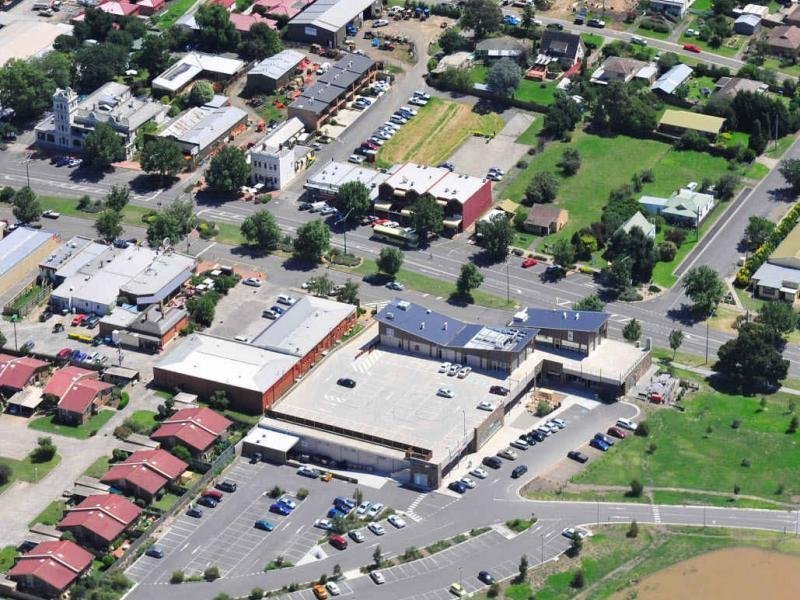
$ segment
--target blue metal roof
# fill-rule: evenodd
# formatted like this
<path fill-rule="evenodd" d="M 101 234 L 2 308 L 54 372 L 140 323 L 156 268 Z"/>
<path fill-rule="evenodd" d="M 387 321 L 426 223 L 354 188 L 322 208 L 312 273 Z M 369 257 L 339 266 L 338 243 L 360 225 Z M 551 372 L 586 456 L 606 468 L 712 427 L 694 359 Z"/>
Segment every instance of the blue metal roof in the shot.
<path fill-rule="evenodd" d="M 580 311 L 557 309 L 526 308 L 515 316 L 513 322 L 514 326 L 530 327 L 540 329 L 593 332 L 601 328 L 607 321 L 610 315 L 606 312 Z M 524 314 L 524 321 L 520 318 Z"/>

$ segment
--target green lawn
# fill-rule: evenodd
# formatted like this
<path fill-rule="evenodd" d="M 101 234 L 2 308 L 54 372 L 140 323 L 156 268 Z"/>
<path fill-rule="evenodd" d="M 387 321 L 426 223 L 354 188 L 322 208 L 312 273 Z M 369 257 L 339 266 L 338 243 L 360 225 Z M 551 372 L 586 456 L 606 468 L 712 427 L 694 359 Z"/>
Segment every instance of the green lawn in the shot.
<path fill-rule="evenodd" d="M 167 30 L 182 16 L 191 8 L 195 0 L 171 0 L 171 1 L 166 11 L 159 17 L 157 25 L 161 30 Z"/>
<path fill-rule="evenodd" d="M 798 401 L 795 396 L 780 392 L 766 397 L 768 402 L 766 410 L 760 410 L 760 397 L 748 397 L 717 392 L 701 382 L 701 390 L 682 403 L 685 413 L 667 409 L 654 410 L 648 417 L 652 432 L 648 438 L 634 436 L 615 447 L 600 460 L 592 463 L 573 480 L 578 483 L 627 485 L 634 477 L 649 487 L 674 487 L 730 493 L 738 483 L 742 494 L 762 497 L 766 499 L 786 502 L 800 492 L 800 483 L 795 475 L 800 460 L 800 445 L 797 434 L 786 434 L 790 420 L 789 403 Z M 645 451 L 652 441 L 658 448 L 652 454 Z M 741 421 L 738 430 L 731 427 L 734 420 Z M 750 461 L 751 466 L 742 466 L 743 459 Z"/>
<path fill-rule="evenodd" d="M 550 104 L 554 101 L 556 86 L 553 82 L 543 82 L 525 79 L 522 79 L 514 96 L 517 100 L 532 102 L 546 106 Z M 470 70 L 469 75 L 471 83 L 485 83 L 488 75 L 488 69 L 484 64 L 480 64 L 473 66 Z"/>
<path fill-rule="evenodd" d="M 763 164 L 756 162 L 752 162 L 744 172 L 744 176 L 751 179 L 761 179 L 766 176 L 769 172 L 769 168 Z"/>
<path fill-rule="evenodd" d="M 38 523 L 46 525 L 52 526 L 59 522 L 63 517 L 67 503 L 61 500 L 54 500 L 33 520 L 28 524 L 29 528 Z"/>
<path fill-rule="evenodd" d="M 179 496 L 168 492 L 165 492 L 161 499 L 153 502 L 152 506 L 166 512 L 170 509 L 176 504 L 179 499 Z"/>
<path fill-rule="evenodd" d="M 778 71 L 796 77 L 800 77 L 800 64 L 790 64 L 785 66 L 781 66 L 781 62 L 778 58 L 772 57 L 768 57 L 764 62 L 762 66 L 764 68 Z"/>
<path fill-rule="evenodd" d="M 551 242 L 558 237 L 571 237 L 573 233 L 600 219 L 601 211 L 611 191 L 629 182 L 636 172 L 649 168 L 654 171 L 655 181 L 644 185 L 642 194 L 668 196 L 690 181 L 699 181 L 704 177 L 717 178 L 728 169 L 725 159 L 698 152 L 674 150 L 670 145 L 659 141 L 633 138 L 624 136 L 601 137 L 577 131 L 572 136 L 572 142 L 568 144 L 557 142 L 550 143 L 543 152 L 531 158 L 528 168 L 520 172 L 506 187 L 503 196 L 520 202 L 528 185 L 535 173 L 545 170 L 556 172 L 561 180 L 557 203 L 569 211 L 569 224 L 561 233 L 541 239 Z M 556 165 L 560 161 L 563 151 L 569 147 L 575 147 L 581 154 L 582 164 L 577 174 L 571 177 L 563 177 Z M 610 157 L 636 157 L 636 160 L 611 160 Z"/>
<path fill-rule="evenodd" d="M 12 545 L 11 545 L 0 548 L 0 573 L 5 573 L 13 567 L 15 559 L 17 555 L 16 548 Z"/>
<path fill-rule="evenodd" d="M 55 415 L 40 417 L 29 422 L 28 427 L 38 431 L 80 439 L 86 439 L 93 435 L 109 421 L 115 413 L 115 411 L 109 410 L 101 410 L 98 414 L 93 416 L 85 423 L 79 426 L 62 425 L 55 421 Z"/>
<path fill-rule="evenodd" d="M 534 121 L 531 124 L 516 140 L 517 143 L 533 146 L 538 146 L 538 137 L 544 125 L 544 115 L 537 113 L 532 113 L 535 117 Z"/>
<path fill-rule="evenodd" d="M 216 223 L 219 232 L 214 238 L 216 242 L 235 246 L 244 244 L 245 241 L 241 233 L 240 227 L 238 225 L 227 223 Z"/>
<path fill-rule="evenodd" d="M 582 41 L 587 45 L 593 45 L 596 49 L 600 49 L 604 43 L 604 39 L 601 35 L 590 33 L 585 33 L 581 34 Z"/>
<path fill-rule="evenodd" d="M 662 40 L 666 40 L 669 36 L 671 32 L 662 33 L 651 30 L 645 29 L 641 27 L 637 27 L 636 34 L 645 37 Z"/>
<path fill-rule="evenodd" d="M 0 487 L 0 494 L 4 492 L 17 479 L 27 482 L 37 482 L 46 476 L 53 468 L 59 464 L 62 458 L 57 454 L 50 461 L 43 463 L 33 463 L 27 456 L 24 460 L 19 460 L 0 456 L 0 464 L 8 465 L 12 470 L 12 475 L 8 482 Z"/>
<path fill-rule="evenodd" d="M 135 426 L 134 430 L 142 433 L 145 435 L 149 435 L 156 428 L 157 424 L 156 418 L 157 413 L 147 410 L 137 410 L 125 420 L 132 422 Z"/>
<path fill-rule="evenodd" d="M 692 10 L 703 11 L 707 11 L 711 10 L 711 0 L 696 0 L 691 6 Z"/>
<path fill-rule="evenodd" d="M 741 50 L 747 39 L 745 36 L 734 35 L 725 39 L 724 43 L 718 48 L 713 48 L 705 41 L 696 36 L 689 36 L 684 33 L 679 39 L 678 44 L 692 44 L 698 47 L 703 51 L 722 56 L 731 57 Z M 700 26 L 696 18 L 689 23 L 688 28 L 693 28 L 697 31 Z"/>
<path fill-rule="evenodd" d="M 795 140 L 795 134 L 789 134 L 777 140 L 777 144 L 771 141 L 768 145 L 768 149 L 765 153 L 766 156 L 777 159 L 781 157 L 784 153 L 792 144 Z"/>
<path fill-rule="evenodd" d="M 110 464 L 110 457 L 106 456 L 100 456 L 93 464 L 88 467 L 84 473 L 87 477 L 100 478 L 108 471 Z"/>
<path fill-rule="evenodd" d="M 88 212 L 77 209 L 78 198 L 70 198 L 47 196 L 38 196 L 43 210 L 54 210 L 65 215 L 94 220 L 99 216 L 100 212 Z M 128 204 L 123 208 L 123 222 L 130 225 L 145 226 L 141 219 L 150 209 L 141 206 Z"/>
<path fill-rule="evenodd" d="M 702 94 L 702 89 L 705 88 L 714 91 L 714 82 L 715 80 L 707 76 L 703 76 L 690 79 L 688 86 L 689 89 L 687 99 L 691 101 L 693 100 L 700 102 L 704 101 L 707 97 Z"/>

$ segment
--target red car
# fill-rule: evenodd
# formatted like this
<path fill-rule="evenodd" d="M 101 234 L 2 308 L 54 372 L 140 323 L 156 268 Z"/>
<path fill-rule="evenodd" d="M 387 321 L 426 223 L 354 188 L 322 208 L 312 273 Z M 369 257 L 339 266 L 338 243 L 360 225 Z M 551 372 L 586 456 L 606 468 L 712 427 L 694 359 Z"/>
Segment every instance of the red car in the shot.
<path fill-rule="evenodd" d="M 212 489 L 208 489 L 203 492 L 202 496 L 212 497 L 215 501 L 219 502 L 223 500 L 224 496 L 220 491 Z"/>
<path fill-rule="evenodd" d="M 522 268 L 528 268 L 537 265 L 538 263 L 537 259 L 533 258 L 534 257 L 530 257 L 525 259 L 522 263 Z"/>
<path fill-rule="evenodd" d="M 607 429 L 607 434 L 614 437 L 620 439 L 626 439 L 626 432 L 619 428 L 614 426 Z"/>
<path fill-rule="evenodd" d="M 379 150 L 379 145 L 367 140 L 362 145 L 362 147 L 366 147 L 373 150 Z"/>
<path fill-rule="evenodd" d="M 71 348 L 62 348 L 57 354 L 57 358 L 64 360 L 69 358 L 71 354 L 72 350 Z"/>
<path fill-rule="evenodd" d="M 692 52 L 697 53 L 701 53 L 701 49 L 697 46 L 693 44 L 684 44 L 682 49 Z"/>
<path fill-rule="evenodd" d="M 348 545 L 347 539 L 340 535 L 332 535 L 329 539 L 329 543 L 336 548 L 340 550 L 346 549 Z"/>
<path fill-rule="evenodd" d="M 376 220 L 372 223 L 373 227 L 377 225 L 383 225 L 390 222 L 390 219 L 381 218 Z"/>
<path fill-rule="evenodd" d="M 71 324 L 73 327 L 80 326 L 83 324 L 87 317 L 85 314 L 76 314 L 73 319 L 72 318 Z"/>

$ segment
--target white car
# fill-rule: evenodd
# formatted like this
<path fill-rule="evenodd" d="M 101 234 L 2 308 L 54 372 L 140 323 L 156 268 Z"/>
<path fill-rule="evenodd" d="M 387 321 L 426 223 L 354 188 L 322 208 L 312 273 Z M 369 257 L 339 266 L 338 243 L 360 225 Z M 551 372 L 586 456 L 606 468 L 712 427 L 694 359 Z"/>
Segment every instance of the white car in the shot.
<path fill-rule="evenodd" d="M 328 519 L 322 518 L 320 519 L 316 519 L 313 526 L 327 531 L 329 531 L 332 529 L 332 522 Z"/>
<path fill-rule="evenodd" d="M 562 532 L 563 536 L 569 539 L 574 539 L 579 538 L 581 539 L 586 538 L 589 532 L 583 529 L 579 528 L 565 528 Z"/>
<path fill-rule="evenodd" d="M 420 107 L 424 106 L 429 102 L 419 97 L 411 97 L 408 102 L 413 105 L 420 106 Z"/>
<path fill-rule="evenodd" d="M 617 421 L 617 425 L 623 428 L 633 431 L 637 430 L 637 424 L 633 421 L 629 419 L 625 418 L 619 418 Z"/>
<path fill-rule="evenodd" d="M 383 131 L 379 131 L 375 133 L 373 137 L 377 138 L 383 141 L 387 141 L 391 139 L 392 135 L 386 132 Z"/>
<path fill-rule="evenodd" d="M 417 110 L 407 106 L 401 106 L 398 110 L 407 112 L 413 116 L 417 116 L 418 112 Z"/>
<path fill-rule="evenodd" d="M 350 530 L 349 535 L 356 543 L 360 543 L 364 542 L 365 538 L 362 532 L 358 530 Z"/>
<path fill-rule="evenodd" d="M 278 502 L 283 504 L 293 510 L 297 508 L 297 503 L 289 498 L 287 497 L 282 497 Z"/>
<path fill-rule="evenodd" d="M 251 277 L 247 277 L 249 278 L 244 279 L 242 283 L 245 285 L 255 287 L 260 287 L 262 284 L 261 280 L 257 278 Z"/>
<path fill-rule="evenodd" d="M 553 423 L 560 429 L 564 429 L 566 427 L 567 423 L 566 421 L 560 418 L 554 418 L 550 420 Z"/>
<path fill-rule="evenodd" d="M 377 536 L 381 536 L 385 534 L 385 531 L 383 527 L 378 523 L 369 523 L 368 528 L 373 534 Z"/>
<path fill-rule="evenodd" d="M 42 217 L 54 219 L 58 219 L 61 216 L 59 212 L 52 210 L 47 210 L 42 213 Z"/>
<path fill-rule="evenodd" d="M 480 479 L 486 479 L 488 476 L 488 472 L 482 468 L 480 467 L 476 467 L 469 472 L 469 474 Z"/>
<path fill-rule="evenodd" d="M 497 455 L 498 457 L 507 459 L 508 460 L 515 460 L 518 458 L 518 454 L 514 450 L 510 448 L 505 448 L 498 452 Z"/>
<path fill-rule="evenodd" d="M 378 19 L 373 21 L 372 26 L 373 27 L 380 27 L 387 26 L 389 25 L 389 21 L 385 19 Z"/>
<path fill-rule="evenodd" d="M 357 513 L 361 515 L 366 514 L 372 503 L 369 501 L 363 501 L 358 507 L 356 511 Z"/>
<path fill-rule="evenodd" d="M 447 388 L 439 388 L 437 391 L 437 395 L 446 398 L 454 398 L 454 393 L 451 389 Z"/>
<path fill-rule="evenodd" d="M 484 400 L 479 403 L 478 408 L 478 409 L 487 411 L 491 412 L 495 410 L 495 406 L 492 402 Z"/>
<path fill-rule="evenodd" d="M 421 98 L 425 100 L 430 100 L 431 96 L 427 93 L 422 90 L 417 90 L 413 92 L 413 96 Z"/>
<path fill-rule="evenodd" d="M 513 440 L 510 444 L 510 446 L 522 450 L 527 450 L 529 446 L 526 440 L 519 438 L 520 439 Z"/>
<path fill-rule="evenodd" d="M 328 591 L 330 595 L 335 596 L 340 595 L 341 591 L 337 584 L 335 582 L 329 581 L 326 584 L 326 588 Z"/>
<path fill-rule="evenodd" d="M 452 364 L 448 372 L 448 376 L 455 376 L 462 368 L 463 367 L 459 364 Z"/>
<path fill-rule="evenodd" d="M 392 115 L 391 120 L 390 118 L 391 121 L 400 125 L 404 125 L 404 124 L 408 123 L 408 120 L 401 116 L 394 114 L 396 115 Z"/>
<path fill-rule="evenodd" d="M 462 477 L 460 481 L 470 489 L 474 489 L 477 485 L 475 481 L 469 477 Z"/>
<path fill-rule="evenodd" d="M 385 579 L 383 575 L 380 571 L 373 571 L 369 574 L 375 584 L 379 585 L 385 583 Z"/>
<path fill-rule="evenodd" d="M 440 366 L 438 370 L 438 373 L 447 373 L 451 365 L 451 363 L 449 362 L 445 362 L 440 365 Z"/>
<path fill-rule="evenodd" d="M 356 154 L 351 154 L 348 159 L 349 162 L 354 163 L 359 165 L 365 162 L 366 161 L 366 157 L 362 155 Z"/>
<path fill-rule="evenodd" d="M 384 509 L 384 505 L 379 502 L 372 504 L 367 513 L 367 516 L 373 518 L 377 517 Z"/>
<path fill-rule="evenodd" d="M 399 529 L 406 527 L 406 523 L 399 515 L 390 515 L 387 520 L 391 524 L 395 527 Z"/>
<path fill-rule="evenodd" d="M 472 368 L 468 366 L 466 366 L 461 369 L 458 373 L 458 378 L 463 379 L 467 377 L 471 372 Z"/>
<path fill-rule="evenodd" d="M 545 427 L 549 428 L 552 433 L 556 433 L 561 430 L 560 429 L 560 428 L 554 421 L 550 420 L 545 423 Z"/>
<path fill-rule="evenodd" d="M 379 146 L 383 146 L 385 142 L 385 141 L 375 136 L 369 138 L 369 141 Z"/>
<path fill-rule="evenodd" d="M 396 281 L 392 281 L 388 283 L 387 283 L 385 287 L 392 290 L 398 291 L 402 291 L 405 289 L 404 284 L 400 283 Z"/>

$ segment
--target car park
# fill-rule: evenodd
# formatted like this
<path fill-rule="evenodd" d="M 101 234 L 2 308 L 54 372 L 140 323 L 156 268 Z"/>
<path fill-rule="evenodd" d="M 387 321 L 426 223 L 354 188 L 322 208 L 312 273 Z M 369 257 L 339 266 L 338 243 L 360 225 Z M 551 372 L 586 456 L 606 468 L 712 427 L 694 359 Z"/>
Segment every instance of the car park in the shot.
<path fill-rule="evenodd" d="M 567 457 L 571 459 L 581 463 L 586 463 L 589 458 L 586 454 L 576 450 L 572 450 L 567 453 Z"/>
<path fill-rule="evenodd" d="M 457 377 L 461 379 L 465 378 L 472 372 L 472 368 L 468 366 L 466 366 L 459 370 Z"/>
<path fill-rule="evenodd" d="M 477 484 L 474 480 L 469 477 L 464 476 L 466 477 L 462 477 L 460 481 L 470 489 L 474 489 L 477 485 Z"/>
<path fill-rule="evenodd" d="M 255 528 L 261 530 L 269 532 L 274 530 L 274 525 L 269 521 L 265 519 L 260 519 L 255 522 Z"/>
<path fill-rule="evenodd" d="M 197 504 L 204 506 L 208 508 L 215 508 L 219 502 L 213 498 L 205 495 L 198 499 Z"/>
<path fill-rule="evenodd" d="M 287 506 L 279 502 L 272 503 L 269 508 L 269 511 L 283 516 L 287 516 L 291 513 L 291 509 Z"/>
<path fill-rule="evenodd" d="M 371 505 L 371 501 L 363 501 L 357 508 L 356 512 L 357 514 L 362 515 L 366 514 L 368 510 Z"/>
<path fill-rule="evenodd" d="M 378 523 L 370 523 L 367 527 L 373 534 L 377 536 L 381 536 L 385 534 L 384 528 Z"/>
<path fill-rule="evenodd" d="M 229 480 L 224 480 L 221 482 L 216 484 L 216 488 L 222 491 L 230 493 L 234 493 L 237 489 L 238 486 L 236 482 Z"/>
<path fill-rule="evenodd" d="M 371 518 L 376 518 L 383 511 L 384 507 L 383 503 L 377 502 L 372 505 L 367 512 L 367 516 Z"/>
<path fill-rule="evenodd" d="M 328 531 L 332 529 L 332 522 L 328 519 L 322 518 L 320 519 L 316 519 L 314 523 L 314 527 Z"/>
<path fill-rule="evenodd" d="M 492 585 L 497 582 L 493 575 L 489 572 L 484 570 L 485 571 L 480 571 L 478 575 L 478 579 L 483 583 L 487 585 Z"/>
<path fill-rule="evenodd" d="M 164 557 L 164 551 L 159 547 L 154 545 L 147 549 L 146 553 L 145 551 L 146 556 L 159 559 Z"/>
<path fill-rule="evenodd" d="M 302 476 L 311 478 L 315 479 L 319 477 L 319 470 L 303 465 L 297 469 L 297 474 Z"/>
<path fill-rule="evenodd" d="M 638 425 L 633 421 L 629 419 L 625 418 L 620 418 L 616 421 L 618 426 L 628 430 L 635 431 Z"/>
<path fill-rule="evenodd" d="M 203 515 L 203 511 L 200 509 L 196 507 L 191 507 L 187 510 L 186 515 L 195 518 L 201 518 Z"/>
<path fill-rule="evenodd" d="M 468 488 L 462 481 L 459 480 L 451 482 L 447 488 L 460 494 L 465 494 L 468 490 Z"/>
<path fill-rule="evenodd" d="M 603 452 L 607 452 L 610 447 L 601 440 L 594 438 L 588 442 L 590 446 Z"/>
<path fill-rule="evenodd" d="M 252 277 L 248 277 L 242 281 L 243 284 L 249 286 L 256 287 L 260 287 L 262 284 L 261 280 L 257 278 Z"/>
<path fill-rule="evenodd" d="M 351 530 L 348 535 L 351 539 L 357 543 L 362 543 L 365 539 L 364 535 L 363 534 L 360 530 Z"/>
<path fill-rule="evenodd" d="M 514 468 L 511 474 L 512 478 L 516 479 L 522 476 L 528 471 L 528 467 L 524 465 L 518 465 L 518 466 Z"/>
<path fill-rule="evenodd" d="M 345 378 L 340 378 L 337 380 L 337 384 L 344 387 L 351 388 L 351 389 L 356 387 L 356 381 L 351 378 L 343 377 Z"/>
<path fill-rule="evenodd" d="M 380 571 L 373 571 L 370 573 L 370 577 L 374 582 L 375 584 L 379 585 L 385 583 L 385 579 L 383 575 Z"/>
<path fill-rule="evenodd" d="M 619 439 L 625 439 L 626 433 L 621 428 L 612 426 L 607 430 L 607 434 L 612 437 L 615 437 Z"/>
<path fill-rule="evenodd" d="M 482 464 L 491 468 L 495 469 L 499 469 L 502 465 L 502 461 L 498 458 L 494 456 L 487 456 L 482 459 Z"/>
<path fill-rule="evenodd" d="M 518 454 L 511 448 L 505 448 L 498 451 L 497 456 L 504 459 L 512 461 L 518 459 Z"/>
<path fill-rule="evenodd" d="M 495 410 L 495 406 L 492 402 L 484 400 L 485 401 L 481 401 L 478 405 L 478 409 L 488 411 L 490 412 Z"/>
<path fill-rule="evenodd" d="M 396 528 L 400 529 L 406 527 L 406 522 L 399 516 L 395 514 L 389 516 L 387 520 L 391 524 Z"/>
<path fill-rule="evenodd" d="M 343 550 L 347 548 L 348 542 L 346 538 L 340 535 L 334 535 L 329 538 L 329 542 L 331 545 L 339 550 Z"/>

